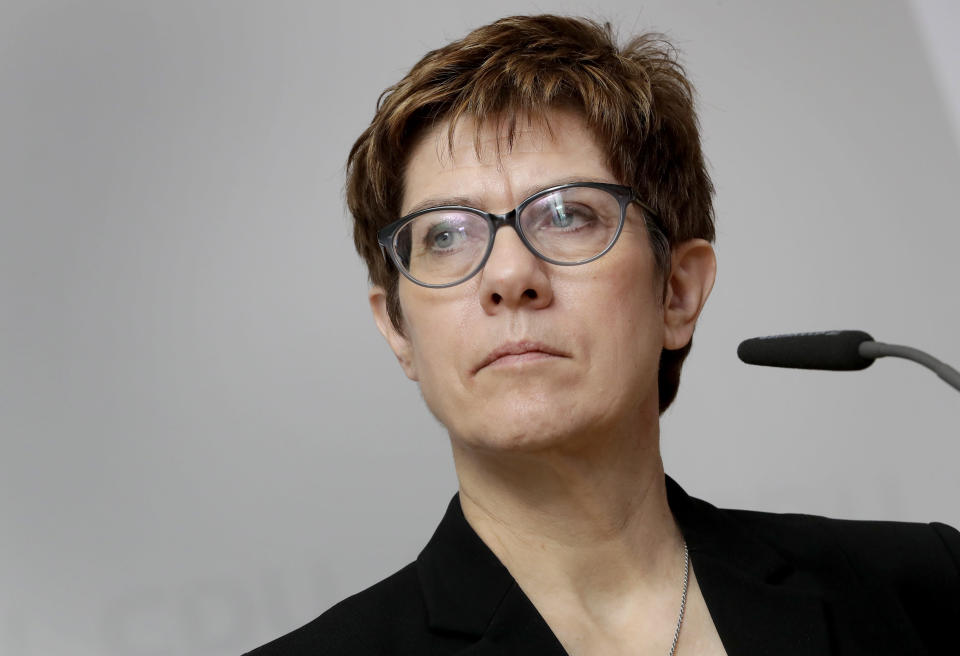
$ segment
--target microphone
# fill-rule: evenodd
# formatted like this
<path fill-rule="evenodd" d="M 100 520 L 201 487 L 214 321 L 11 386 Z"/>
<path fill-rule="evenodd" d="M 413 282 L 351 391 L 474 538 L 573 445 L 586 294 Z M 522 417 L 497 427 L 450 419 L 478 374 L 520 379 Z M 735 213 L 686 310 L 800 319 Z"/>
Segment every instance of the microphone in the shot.
<path fill-rule="evenodd" d="M 815 332 L 758 337 L 743 341 L 738 347 L 737 354 L 744 363 L 757 365 L 809 369 L 842 370 L 861 370 L 873 364 L 873 359 L 863 357 L 858 350 L 861 343 L 874 340 L 867 332 L 853 330 L 839 330 L 841 331 Z"/>
<path fill-rule="evenodd" d="M 753 338 L 741 342 L 737 350 L 738 357 L 747 364 L 806 369 L 837 370 L 861 370 L 871 365 L 876 358 L 889 356 L 909 359 L 930 369 L 951 386 L 960 391 L 960 372 L 930 355 L 912 347 L 877 342 L 866 332 L 855 330 L 839 330 L 837 331 L 802 333 Z"/>

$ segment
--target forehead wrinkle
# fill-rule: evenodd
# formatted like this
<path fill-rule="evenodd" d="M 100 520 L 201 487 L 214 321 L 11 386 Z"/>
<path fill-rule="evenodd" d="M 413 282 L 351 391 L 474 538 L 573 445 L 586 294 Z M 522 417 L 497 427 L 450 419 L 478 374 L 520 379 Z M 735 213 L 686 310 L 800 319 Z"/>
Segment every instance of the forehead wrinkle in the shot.
<path fill-rule="evenodd" d="M 598 176 L 592 173 L 568 175 L 540 180 L 521 189 L 513 189 L 521 182 L 504 173 L 508 169 L 503 158 L 512 154 L 545 154 L 551 152 L 550 145 L 559 146 L 557 133 L 548 116 L 530 117 L 516 121 L 506 120 L 502 116 L 478 121 L 469 115 L 436 122 L 413 148 L 426 146 L 425 141 L 433 140 L 433 154 L 441 170 L 452 171 L 473 168 L 479 170 L 493 164 L 489 157 L 495 157 L 495 169 L 498 175 L 496 195 L 506 194 L 508 198 L 503 207 L 490 207 L 493 189 L 486 184 L 468 194 L 462 189 L 440 189 L 403 210 L 404 215 L 432 207 L 451 205 L 464 205 L 486 211 L 508 211 L 514 208 L 512 202 L 519 202 L 546 188 L 574 182 L 618 182 L 608 175 Z M 517 198 L 515 191 L 524 198 Z"/>
<path fill-rule="evenodd" d="M 506 169 L 503 158 L 513 152 L 516 146 L 518 134 L 540 136 L 532 125 L 518 131 L 513 125 L 508 133 L 503 132 L 500 121 L 490 131 L 491 121 L 476 122 L 472 117 L 466 117 L 472 124 L 473 138 L 468 139 L 467 129 L 460 123 L 448 123 L 446 130 L 442 129 L 442 123 L 433 129 L 434 154 L 441 169 L 452 170 L 468 168 L 481 168 L 490 165 L 490 156 L 494 157 L 495 169 L 499 175 L 497 191 L 505 193 L 509 197 L 513 197 L 513 183 L 509 175 L 504 175 Z M 422 200 L 403 212 L 408 214 L 431 207 L 447 205 L 464 205 L 483 210 L 485 190 L 480 190 L 480 198 L 456 193 L 437 195 Z M 529 149 L 523 148 L 519 152 L 543 152 L 542 140 L 538 139 Z"/>
<path fill-rule="evenodd" d="M 491 211 L 479 198 L 461 195 L 435 195 L 422 200 L 405 212 L 405 214 L 411 214 L 421 210 L 433 207 L 450 206 L 465 206 L 485 211 Z M 610 179 L 587 175 L 571 175 L 540 182 L 530 185 L 519 192 L 521 202 L 547 188 L 578 182 L 611 183 Z M 509 194 L 514 198 L 511 184 L 508 177 L 505 185 Z M 515 208 L 504 208 L 504 211 L 509 211 Z"/>
<path fill-rule="evenodd" d="M 442 163 L 441 138 L 445 131 L 446 154 L 451 162 L 457 158 L 457 151 L 465 151 L 468 142 L 466 131 L 472 131 L 472 151 L 478 162 L 485 163 L 488 155 L 491 151 L 495 154 L 497 171 L 502 172 L 504 154 L 510 155 L 516 149 L 518 141 L 523 141 L 523 137 L 532 135 L 538 137 L 546 135 L 546 139 L 537 139 L 531 148 L 521 148 L 518 152 L 534 152 L 543 151 L 546 142 L 556 142 L 554 133 L 547 115 L 534 117 L 528 114 L 523 115 L 526 120 L 518 120 L 518 114 L 506 115 L 500 114 L 478 120 L 472 115 L 459 116 L 447 121 L 446 131 L 436 130 L 438 160 Z M 464 118 L 469 126 L 464 127 Z"/>

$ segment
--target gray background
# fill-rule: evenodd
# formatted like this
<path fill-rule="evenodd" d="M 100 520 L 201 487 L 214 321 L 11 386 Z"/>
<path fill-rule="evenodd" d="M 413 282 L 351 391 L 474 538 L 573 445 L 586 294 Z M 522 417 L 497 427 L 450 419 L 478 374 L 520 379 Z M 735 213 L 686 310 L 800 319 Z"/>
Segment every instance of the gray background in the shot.
<path fill-rule="evenodd" d="M 699 328 L 677 403 L 662 422 L 666 468 L 690 492 L 720 505 L 879 519 L 959 522 L 960 397 L 929 372 L 906 362 L 886 361 L 858 374 L 749 369 L 734 356 L 738 340 L 760 334 L 849 327 L 866 329 L 882 340 L 912 344 L 960 366 L 957 193 L 960 180 L 960 55 L 951 39 L 960 29 L 954 2 L 504 2 L 443 3 L 63 2 L 0 3 L 0 654 L 236 654 L 287 631 L 415 558 L 457 487 L 445 435 L 423 408 L 415 385 L 406 381 L 368 316 L 364 273 L 353 251 L 342 198 L 343 163 L 349 147 L 371 117 L 377 95 L 427 51 L 499 15 L 551 10 L 611 19 L 625 36 L 649 28 L 666 31 L 680 48 L 699 91 L 705 145 L 717 186 L 719 279 Z"/>

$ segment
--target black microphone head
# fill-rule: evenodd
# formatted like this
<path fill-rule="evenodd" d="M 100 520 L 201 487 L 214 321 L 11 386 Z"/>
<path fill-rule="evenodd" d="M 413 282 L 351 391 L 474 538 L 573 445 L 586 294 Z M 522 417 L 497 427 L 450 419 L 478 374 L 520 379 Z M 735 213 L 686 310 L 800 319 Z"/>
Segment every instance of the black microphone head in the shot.
<path fill-rule="evenodd" d="M 873 363 L 874 359 L 862 357 L 859 352 L 860 343 L 874 340 L 867 332 L 852 330 L 844 330 L 814 333 L 803 333 L 754 338 L 743 341 L 739 346 L 737 352 L 740 359 L 747 364 L 808 369 L 845 370 L 861 370 Z"/>

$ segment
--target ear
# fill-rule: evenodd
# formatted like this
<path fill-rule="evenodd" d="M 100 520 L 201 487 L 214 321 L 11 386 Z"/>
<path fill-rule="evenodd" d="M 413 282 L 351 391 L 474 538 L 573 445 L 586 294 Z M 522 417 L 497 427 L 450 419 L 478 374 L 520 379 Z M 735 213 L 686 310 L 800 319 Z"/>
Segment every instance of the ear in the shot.
<path fill-rule="evenodd" d="M 698 317 L 712 289 L 716 274 L 716 255 L 710 243 L 702 239 L 694 239 L 677 244 L 672 250 L 670 275 L 665 289 L 664 308 L 664 348 L 672 350 L 684 347 L 692 337 Z"/>
<path fill-rule="evenodd" d="M 378 328 L 397 358 L 407 377 L 414 381 L 418 380 L 416 368 L 413 362 L 413 350 L 409 339 L 402 333 L 395 328 L 387 310 L 386 297 L 386 291 L 380 285 L 374 285 L 369 292 L 369 303 Z"/>

